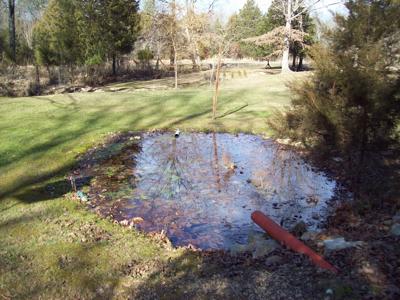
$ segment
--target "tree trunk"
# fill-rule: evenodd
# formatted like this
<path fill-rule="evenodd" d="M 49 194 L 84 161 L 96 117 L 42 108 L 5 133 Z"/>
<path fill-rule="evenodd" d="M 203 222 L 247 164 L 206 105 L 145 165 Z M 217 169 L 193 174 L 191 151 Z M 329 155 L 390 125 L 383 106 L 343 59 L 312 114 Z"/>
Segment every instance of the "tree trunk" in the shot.
<path fill-rule="evenodd" d="M 216 73 L 215 86 L 215 90 L 213 98 L 213 119 L 217 118 L 216 117 L 218 96 L 219 90 L 220 76 L 220 72 L 222 55 L 221 51 L 219 51 L 218 58 Z"/>
<path fill-rule="evenodd" d="M 62 69 L 61 64 L 59 67 L 58 65 L 58 70 L 57 75 L 58 73 L 58 85 L 61 85 L 62 81 L 62 77 L 61 70 L 62 72 L 61 67 Z"/>
<path fill-rule="evenodd" d="M 112 56 L 112 75 L 115 76 L 116 76 L 117 72 L 116 61 L 116 56 L 114 53 Z"/>
<path fill-rule="evenodd" d="M 174 57 L 175 55 L 174 46 L 171 46 L 170 49 L 170 56 L 169 54 L 170 60 L 170 70 L 172 70 L 174 66 Z"/>
<path fill-rule="evenodd" d="M 174 69 L 175 79 L 175 83 L 174 88 L 177 89 L 178 87 L 178 72 L 177 57 L 177 53 L 175 41 L 173 41 L 173 50 L 174 54 L 173 59 Z"/>
<path fill-rule="evenodd" d="M 195 55 L 193 53 L 191 56 L 192 64 L 192 68 L 193 70 L 197 70 L 198 68 L 198 67 Z"/>
<path fill-rule="evenodd" d="M 296 66 L 296 60 L 297 56 L 294 52 L 293 54 L 292 63 L 292 69 L 295 70 Z"/>
<path fill-rule="evenodd" d="M 301 71 L 303 68 L 303 55 L 300 55 L 299 60 L 298 66 L 297 67 L 297 71 Z"/>
<path fill-rule="evenodd" d="M 284 42 L 284 46 L 282 60 L 282 72 L 290 72 L 289 63 L 289 55 L 290 45 L 291 25 L 291 14 L 292 16 L 291 9 L 292 2 L 293 1 L 289 0 L 287 2 L 287 13 L 285 17 L 286 18 L 285 33 Z"/>
<path fill-rule="evenodd" d="M 355 177 L 355 187 L 354 198 L 359 201 L 361 197 L 360 193 L 362 186 L 362 182 L 361 177 L 364 170 L 364 162 L 368 139 L 368 130 L 369 124 L 367 108 L 363 107 L 363 114 L 361 122 L 361 139 L 359 147 L 359 151 L 358 163 L 356 169 L 357 171 Z"/>
<path fill-rule="evenodd" d="M 35 65 L 35 94 L 38 95 L 40 94 L 40 71 L 39 66 L 36 62 Z"/>
<path fill-rule="evenodd" d="M 9 5 L 9 39 L 11 54 L 11 58 L 14 63 L 16 62 L 16 35 L 15 16 L 15 0 L 10 0 L 8 1 Z"/>

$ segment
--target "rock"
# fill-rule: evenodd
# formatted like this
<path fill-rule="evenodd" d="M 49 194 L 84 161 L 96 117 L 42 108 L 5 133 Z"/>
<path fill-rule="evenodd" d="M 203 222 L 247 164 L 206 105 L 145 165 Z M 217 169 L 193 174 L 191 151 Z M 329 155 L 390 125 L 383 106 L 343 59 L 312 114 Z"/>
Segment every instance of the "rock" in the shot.
<path fill-rule="evenodd" d="M 82 90 L 80 91 L 85 92 L 93 92 L 95 89 L 91 87 L 84 87 L 80 89 Z"/>
<path fill-rule="evenodd" d="M 285 139 L 277 139 L 276 142 L 280 144 L 286 145 L 290 145 L 291 143 L 291 139 L 287 138 Z"/>
<path fill-rule="evenodd" d="M 315 239 L 317 238 L 318 234 L 319 233 L 315 232 L 310 231 L 308 232 L 304 232 L 306 233 L 302 234 L 300 239 L 304 241 L 316 240 Z"/>
<path fill-rule="evenodd" d="M 259 258 L 265 256 L 269 254 L 273 251 L 280 247 L 278 243 L 277 242 L 273 240 L 259 239 L 254 242 L 253 249 L 253 258 Z"/>
<path fill-rule="evenodd" d="M 291 233 L 296 236 L 302 236 L 306 231 L 307 233 L 307 226 L 305 222 L 304 221 L 300 221 L 291 229 Z"/>
<path fill-rule="evenodd" d="M 239 255 L 248 251 L 249 251 L 248 245 L 236 244 L 232 246 L 230 250 L 230 254 L 234 256 L 237 255 Z"/>
<path fill-rule="evenodd" d="M 393 223 L 392 220 L 386 220 L 382 223 L 387 226 L 393 225 L 391 224 Z"/>
<path fill-rule="evenodd" d="M 394 224 L 393 224 L 390 230 L 390 233 L 394 236 L 400 236 L 400 224 L 398 223 Z"/>
<path fill-rule="evenodd" d="M 266 239 L 264 234 L 257 233 L 249 236 L 248 244 L 240 244 L 236 243 L 230 247 L 230 253 L 233 255 L 239 255 L 243 253 L 252 253 L 253 258 L 259 258 L 265 256 L 269 254 L 273 251 L 280 247 L 280 246 L 275 240 L 271 239 Z"/>
<path fill-rule="evenodd" d="M 96 293 L 99 295 L 103 295 L 105 291 L 104 290 L 104 289 L 100 287 L 96 289 Z"/>
<path fill-rule="evenodd" d="M 346 240 L 342 237 L 339 238 L 331 239 L 324 240 L 323 243 L 325 247 L 326 250 L 331 251 L 341 250 L 353 247 L 359 247 L 363 245 L 364 243 L 361 241 L 356 241 L 352 242 L 344 241 Z"/>
<path fill-rule="evenodd" d="M 400 212 L 398 212 L 392 219 L 394 223 L 400 223 Z"/>
<path fill-rule="evenodd" d="M 343 162 L 343 159 L 339 157 L 333 157 L 332 160 L 338 163 Z"/>
<path fill-rule="evenodd" d="M 324 292 L 328 295 L 333 295 L 333 290 L 329 288 Z"/>
<path fill-rule="evenodd" d="M 129 221 L 127 220 L 123 220 L 119 223 L 123 226 L 128 226 L 129 225 Z"/>
<path fill-rule="evenodd" d="M 144 222 L 144 219 L 140 217 L 134 217 L 132 220 L 134 224 L 138 224 Z"/>
<path fill-rule="evenodd" d="M 283 260 L 280 256 L 276 255 L 273 255 L 269 257 L 265 260 L 265 264 L 268 266 L 281 264 L 283 261 Z"/>
<path fill-rule="evenodd" d="M 317 212 L 313 212 L 312 215 L 312 219 L 317 220 L 319 220 L 320 216 Z"/>

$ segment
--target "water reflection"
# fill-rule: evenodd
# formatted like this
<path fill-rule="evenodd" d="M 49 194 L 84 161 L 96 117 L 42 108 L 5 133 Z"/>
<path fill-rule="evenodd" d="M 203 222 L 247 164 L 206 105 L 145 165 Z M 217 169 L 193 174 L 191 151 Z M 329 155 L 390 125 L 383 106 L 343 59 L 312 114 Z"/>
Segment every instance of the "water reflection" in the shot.
<path fill-rule="evenodd" d="M 251 222 L 250 215 L 253 210 L 261 210 L 288 228 L 303 219 L 311 228 L 317 227 L 326 215 L 329 200 L 334 194 L 335 183 L 329 180 L 322 174 L 314 171 L 293 152 L 282 149 L 271 141 L 255 136 L 242 134 L 237 136 L 217 133 L 207 134 L 196 133 L 190 134 L 182 134 L 178 139 L 168 133 L 145 134 L 140 142 L 141 150 L 134 154 L 134 164 L 124 166 L 132 169 L 130 177 L 134 179 L 134 187 L 130 181 L 130 188 L 124 187 L 126 180 L 118 187 L 123 192 L 105 201 L 99 201 L 95 204 L 101 206 L 117 202 L 118 206 L 112 211 L 124 218 L 142 217 L 144 221 L 138 227 L 146 231 L 158 231 L 165 230 L 175 245 L 186 245 L 190 243 L 203 249 L 216 248 L 229 249 L 238 244 L 246 244 L 251 236 L 261 231 Z"/>

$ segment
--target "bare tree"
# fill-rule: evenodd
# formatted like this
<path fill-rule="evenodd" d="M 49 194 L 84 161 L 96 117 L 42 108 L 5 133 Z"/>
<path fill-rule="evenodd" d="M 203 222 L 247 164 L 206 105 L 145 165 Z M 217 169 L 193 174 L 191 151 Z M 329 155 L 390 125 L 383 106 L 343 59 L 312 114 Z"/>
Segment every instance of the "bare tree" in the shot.
<path fill-rule="evenodd" d="M 32 49 L 33 31 L 33 27 L 38 21 L 41 17 L 47 4 L 47 0 L 19 0 L 17 4 L 16 12 L 18 19 L 18 27 L 21 32 L 22 36 L 25 40 L 27 45 Z"/>
<path fill-rule="evenodd" d="M 342 3 L 341 1 L 331 3 L 321 6 L 316 6 L 320 3 L 324 4 L 322 0 L 275 0 L 275 3 L 278 7 L 285 20 L 285 26 L 276 28 L 272 31 L 259 37 L 246 39 L 246 41 L 253 41 L 260 45 L 264 44 L 275 46 L 275 50 L 279 52 L 273 53 L 276 55 L 281 53 L 282 57 L 282 72 L 290 72 L 289 63 L 289 54 L 291 41 L 303 42 L 304 33 L 300 30 L 294 30 L 292 27 L 293 22 L 304 14 L 309 13 L 313 11 Z M 281 37 L 283 41 L 277 43 L 277 37 Z"/>
<path fill-rule="evenodd" d="M 184 29 L 185 36 L 187 41 L 188 55 L 192 61 L 193 69 L 198 69 L 200 61 L 198 46 L 199 42 L 203 37 L 205 33 L 208 22 L 207 13 L 197 13 L 195 5 L 197 1 L 195 0 L 185 0 L 186 12 L 182 22 Z"/>
<path fill-rule="evenodd" d="M 226 54 L 230 49 L 233 43 L 236 39 L 235 35 L 230 33 L 228 29 L 224 27 L 217 24 L 212 32 L 210 32 L 210 39 L 211 43 L 214 48 L 214 52 L 216 53 L 214 57 L 213 68 L 211 74 L 211 81 L 214 76 L 214 68 L 215 70 L 215 74 L 214 91 L 212 103 L 212 111 L 213 119 L 216 119 L 217 108 L 218 104 L 218 100 L 220 85 L 220 76 L 223 59 Z"/>
<path fill-rule="evenodd" d="M 168 3 L 169 9 L 169 13 L 165 16 L 164 21 L 165 21 L 164 25 L 165 31 L 170 43 L 172 57 L 173 61 L 174 75 L 174 86 L 176 90 L 178 87 L 178 56 L 179 44 L 181 37 L 181 29 L 178 18 L 178 6 L 175 0 L 173 0 Z"/>

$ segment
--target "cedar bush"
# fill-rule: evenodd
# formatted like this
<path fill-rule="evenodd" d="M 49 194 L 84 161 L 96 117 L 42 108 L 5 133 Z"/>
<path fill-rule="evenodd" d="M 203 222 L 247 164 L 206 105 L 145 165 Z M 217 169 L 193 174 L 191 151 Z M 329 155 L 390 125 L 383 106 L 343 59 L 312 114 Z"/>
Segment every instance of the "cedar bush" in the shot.
<path fill-rule="evenodd" d="M 400 6 L 391 1 L 370 1 L 361 0 L 348 2 L 349 13 L 347 17 L 337 16 L 336 20 L 337 26 L 327 34 L 326 41 L 315 46 L 310 49 L 314 70 L 313 75 L 304 81 L 289 84 L 293 97 L 291 107 L 281 115 L 273 117 L 270 122 L 279 135 L 288 135 L 294 139 L 301 140 L 305 145 L 329 150 L 334 149 L 346 153 L 350 151 L 364 151 L 376 147 L 381 148 L 397 140 L 396 131 L 400 114 L 400 17 Z"/>
<path fill-rule="evenodd" d="M 345 166 L 351 173 L 355 183 L 360 183 L 361 173 L 365 174 L 366 167 L 376 168 L 376 159 L 370 159 L 374 154 L 398 142 L 400 107 L 400 5 L 390 0 L 375 1 L 371 0 L 347 1 L 348 16 L 336 16 L 336 27 L 326 32 L 326 40 L 312 47 L 310 51 L 314 69 L 313 75 L 304 81 L 292 83 L 290 87 L 293 95 L 292 104 L 286 112 L 275 115 L 269 122 L 279 136 L 288 136 L 321 153 L 337 152 L 347 159 Z"/>

